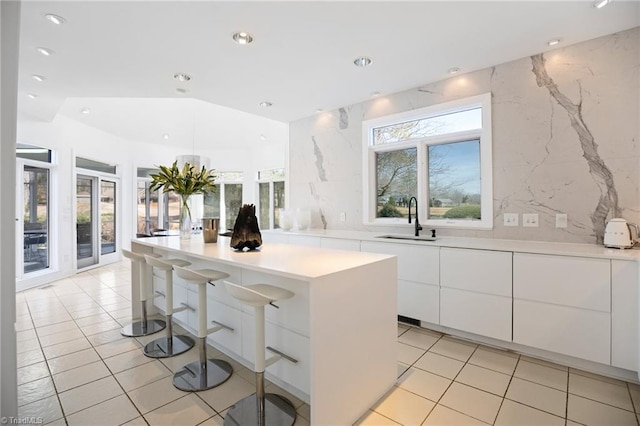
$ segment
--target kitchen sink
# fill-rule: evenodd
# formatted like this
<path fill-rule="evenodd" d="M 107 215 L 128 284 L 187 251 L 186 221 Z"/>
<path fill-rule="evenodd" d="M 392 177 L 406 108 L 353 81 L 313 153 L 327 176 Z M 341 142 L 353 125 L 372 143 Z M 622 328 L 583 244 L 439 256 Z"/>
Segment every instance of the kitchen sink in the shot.
<path fill-rule="evenodd" d="M 391 235 L 385 235 L 377 236 L 374 238 L 393 239 L 402 240 L 425 241 L 435 241 L 437 237 L 427 236 L 419 236 L 409 235 L 397 234 L 393 234 Z"/>

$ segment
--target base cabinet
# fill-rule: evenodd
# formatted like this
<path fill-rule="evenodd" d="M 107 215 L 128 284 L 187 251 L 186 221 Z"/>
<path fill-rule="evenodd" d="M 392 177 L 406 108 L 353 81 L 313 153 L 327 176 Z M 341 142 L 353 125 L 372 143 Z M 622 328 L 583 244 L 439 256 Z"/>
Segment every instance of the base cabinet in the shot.
<path fill-rule="evenodd" d="M 611 352 L 611 365 L 637 372 L 640 366 L 639 353 L 639 312 L 638 308 L 639 302 L 640 268 L 639 262 L 611 260 L 611 296 L 612 307 L 611 317 L 612 321 Z"/>
<path fill-rule="evenodd" d="M 605 364 L 611 364 L 611 302 L 610 261 L 605 259 L 515 253 L 514 258 L 514 317 L 513 328 L 514 342 L 529 346 Z"/>
<path fill-rule="evenodd" d="M 446 288 L 441 288 L 440 297 L 440 319 L 441 325 L 460 330 L 497 339 L 508 341 L 512 340 L 511 316 L 512 312 L 512 299 L 508 297 L 485 294 Z"/>
<path fill-rule="evenodd" d="M 611 318 L 607 313 L 537 302 L 515 299 L 514 304 L 514 311 L 513 342 L 528 346 L 605 364 L 610 364 Z"/>
<path fill-rule="evenodd" d="M 398 315 L 407 317 L 439 325 L 439 283 L 440 279 L 439 272 L 439 247 L 427 247 L 394 243 L 386 243 L 361 241 L 361 252 L 383 253 L 397 256 L 398 286 Z"/>
<path fill-rule="evenodd" d="M 508 341 L 512 341 L 512 252 L 449 248 L 442 248 L 440 255 L 440 323 L 444 326 L 497 339 Z"/>

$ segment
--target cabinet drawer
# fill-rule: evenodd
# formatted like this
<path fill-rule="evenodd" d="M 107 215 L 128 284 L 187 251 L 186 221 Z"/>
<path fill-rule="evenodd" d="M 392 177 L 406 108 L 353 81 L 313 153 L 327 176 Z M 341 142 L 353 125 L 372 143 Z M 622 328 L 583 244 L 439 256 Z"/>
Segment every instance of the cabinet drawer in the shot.
<path fill-rule="evenodd" d="M 447 248 L 442 248 L 440 252 L 440 286 L 510 297 L 512 296 L 512 252 Z"/>
<path fill-rule="evenodd" d="M 632 261 L 611 260 L 612 270 L 612 329 L 612 365 L 634 371 L 638 371 L 639 367 L 639 329 L 638 325 L 639 313 L 638 309 L 639 297 L 638 284 L 640 280 L 639 263 Z"/>
<path fill-rule="evenodd" d="M 267 321 L 265 328 L 265 335 L 266 346 L 270 346 L 298 360 L 298 363 L 294 364 L 284 359 L 280 360 L 266 369 L 267 372 L 274 375 L 283 381 L 292 385 L 306 394 L 310 394 L 310 370 L 309 366 L 310 354 L 310 343 L 308 338 L 280 327 Z M 242 313 L 242 357 L 252 364 L 255 360 L 255 320 L 253 315 L 248 313 Z M 267 360 L 273 354 L 266 351 Z"/>
<path fill-rule="evenodd" d="M 512 299 L 509 297 L 497 296 L 454 289 L 440 288 L 440 324 L 444 326 L 506 341 L 512 341 Z"/>
<path fill-rule="evenodd" d="M 514 300 L 514 321 L 513 340 L 517 343 L 601 363 L 610 364 L 610 315 L 605 313 L 523 300 Z"/>
<path fill-rule="evenodd" d="M 398 258 L 397 262 L 398 278 L 402 280 L 417 282 L 435 285 L 439 285 L 440 280 L 439 269 L 439 247 L 424 247 L 416 245 L 388 243 L 382 243 L 367 241 L 362 241 L 361 246 L 361 251 L 394 255 Z"/>
<path fill-rule="evenodd" d="M 530 300 L 580 308 L 609 312 L 611 303 L 610 292 L 610 260 L 604 259 L 526 254 L 515 253 L 514 258 L 514 284 L 513 289 L 515 298 Z"/>
<path fill-rule="evenodd" d="M 320 247 L 325 248 L 344 250 L 355 251 L 360 251 L 360 240 L 352 240 L 332 238 L 328 238 L 322 237 Z"/>
<path fill-rule="evenodd" d="M 275 276 L 255 271 L 245 270 L 242 276 L 242 285 L 248 285 L 262 283 L 269 284 L 286 289 L 294 293 L 294 297 L 276 302 L 280 309 L 269 306 L 265 307 L 266 320 L 288 328 L 305 336 L 309 336 L 310 324 L 309 308 L 310 304 L 310 286 L 305 282 L 289 278 Z M 253 307 L 242 305 L 242 311 L 252 313 L 254 311 Z"/>
<path fill-rule="evenodd" d="M 209 299 L 207 303 L 207 326 L 210 328 L 215 326 L 212 321 L 216 321 L 234 329 L 234 331 L 223 329 L 209 335 L 208 339 L 225 348 L 230 350 L 238 355 L 242 353 L 242 343 L 241 339 L 242 329 L 242 315 L 241 311 L 219 302 Z"/>
<path fill-rule="evenodd" d="M 407 317 L 435 324 L 439 324 L 439 287 L 431 285 L 400 280 L 398 282 L 398 314 Z"/>

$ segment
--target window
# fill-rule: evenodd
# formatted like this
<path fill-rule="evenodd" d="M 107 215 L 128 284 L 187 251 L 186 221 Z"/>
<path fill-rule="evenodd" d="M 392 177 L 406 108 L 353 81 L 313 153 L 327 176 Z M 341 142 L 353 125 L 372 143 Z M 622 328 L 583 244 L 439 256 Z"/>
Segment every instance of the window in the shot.
<path fill-rule="evenodd" d="M 364 224 L 395 225 L 406 222 L 411 197 L 417 197 L 420 222 L 430 226 L 491 229 L 493 224 L 491 140 L 491 94 L 485 94 L 363 122 L 364 146 Z"/>
<path fill-rule="evenodd" d="M 284 207 L 285 194 L 284 173 L 284 169 L 273 169 L 271 170 L 258 171 L 259 215 L 258 214 L 260 228 L 265 229 L 270 229 L 279 228 L 279 217 L 280 209 Z"/>
<path fill-rule="evenodd" d="M 217 172 L 216 181 L 216 192 L 207 194 L 203 196 L 204 204 L 204 217 L 220 217 L 221 230 L 228 229 L 233 229 L 238 212 L 243 202 L 243 183 L 243 172 Z"/>

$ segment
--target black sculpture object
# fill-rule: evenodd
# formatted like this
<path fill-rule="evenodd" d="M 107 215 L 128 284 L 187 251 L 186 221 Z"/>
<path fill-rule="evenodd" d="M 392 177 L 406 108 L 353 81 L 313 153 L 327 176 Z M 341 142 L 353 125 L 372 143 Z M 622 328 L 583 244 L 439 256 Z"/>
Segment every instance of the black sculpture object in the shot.
<path fill-rule="evenodd" d="M 237 250 L 242 250 L 246 249 L 250 250 L 254 250 L 262 245 L 262 239 L 255 213 L 255 206 L 252 204 L 245 204 L 240 209 L 234 225 L 230 246 Z"/>

